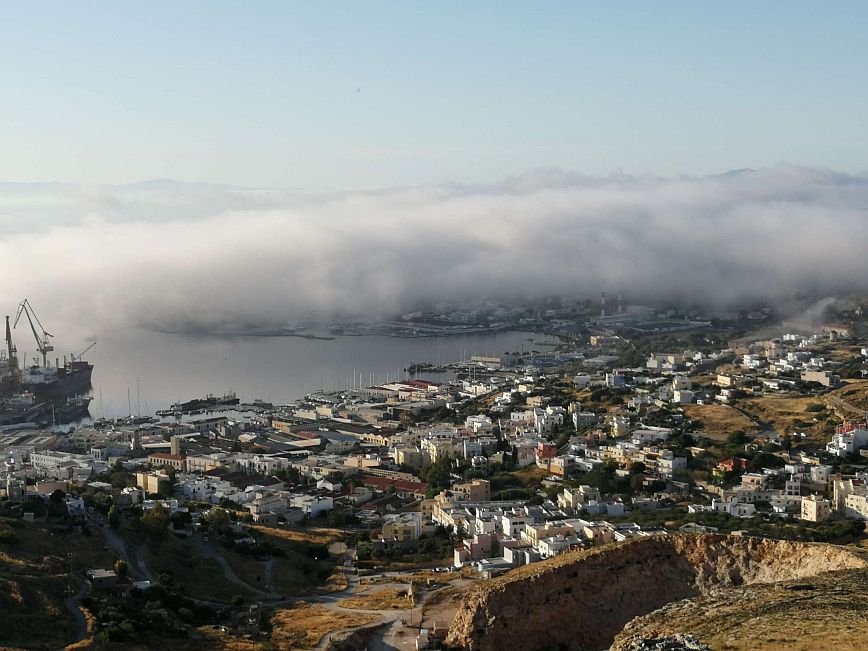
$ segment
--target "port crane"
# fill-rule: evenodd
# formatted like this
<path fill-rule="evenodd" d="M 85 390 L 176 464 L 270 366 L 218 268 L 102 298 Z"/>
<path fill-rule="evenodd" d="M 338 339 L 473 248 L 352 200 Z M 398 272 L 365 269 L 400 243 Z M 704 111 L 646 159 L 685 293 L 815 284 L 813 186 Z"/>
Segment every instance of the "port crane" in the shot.
<path fill-rule="evenodd" d="M 51 344 L 49 339 L 54 336 L 47 332 L 42 325 L 35 313 L 28 299 L 24 299 L 19 305 L 13 328 L 16 328 L 23 313 L 26 316 L 36 341 L 38 350 L 42 356 L 43 367 L 48 367 L 47 354 L 55 349 Z M 41 337 L 36 327 L 37 323 L 42 333 Z"/>
<path fill-rule="evenodd" d="M 7 314 L 5 318 L 5 338 L 7 349 L 7 358 L 10 365 L 13 369 L 17 369 L 17 350 L 12 340 L 10 324 L 10 318 Z"/>
<path fill-rule="evenodd" d="M 76 361 L 81 361 L 84 355 L 88 352 L 95 346 L 97 342 L 93 341 L 90 345 L 77 355 L 71 355 L 71 361 L 75 362 Z"/>

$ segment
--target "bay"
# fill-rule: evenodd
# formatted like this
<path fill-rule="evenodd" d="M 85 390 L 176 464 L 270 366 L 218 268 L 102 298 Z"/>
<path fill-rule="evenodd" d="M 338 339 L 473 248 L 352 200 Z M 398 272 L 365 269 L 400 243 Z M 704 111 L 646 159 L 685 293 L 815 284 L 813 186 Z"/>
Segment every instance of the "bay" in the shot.
<path fill-rule="evenodd" d="M 527 332 L 509 332 L 441 337 L 403 338 L 380 336 L 340 336 L 333 339 L 311 339 L 299 337 L 271 337 L 180 335 L 134 330 L 98 336 L 98 344 L 85 356 L 94 366 L 92 381 L 93 395 L 90 411 L 93 418 L 143 414 L 149 415 L 174 403 L 209 394 L 222 395 L 233 390 L 243 402 L 258 398 L 277 404 L 292 402 L 317 389 L 345 388 L 353 383 L 364 385 L 409 377 L 402 369 L 415 362 L 451 363 L 477 355 L 499 355 L 506 352 L 534 349 L 531 340 L 539 337 Z M 436 380 L 438 374 L 422 374 Z"/>

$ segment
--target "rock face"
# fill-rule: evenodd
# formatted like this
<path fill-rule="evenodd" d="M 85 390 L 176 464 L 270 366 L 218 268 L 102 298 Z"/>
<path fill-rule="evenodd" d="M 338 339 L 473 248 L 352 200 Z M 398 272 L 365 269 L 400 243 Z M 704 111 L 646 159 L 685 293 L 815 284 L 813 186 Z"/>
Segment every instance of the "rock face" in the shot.
<path fill-rule="evenodd" d="M 628 621 L 658 609 L 671 602 L 702 595 L 719 588 L 798 579 L 836 570 L 868 567 L 862 554 L 837 546 L 718 535 L 669 535 L 639 539 L 570 554 L 520 569 L 468 591 L 448 632 L 447 645 L 476 651 L 511 649 L 606 649 Z"/>
<path fill-rule="evenodd" d="M 738 587 L 718 589 L 701 596 L 669 604 L 649 614 L 631 620 L 615 639 L 610 651 L 636 651 L 654 648 L 649 643 L 687 635 L 712 649 L 725 649 L 729 651 L 813 651 L 832 648 L 836 651 L 864 651 L 868 646 L 868 593 L 864 590 L 868 582 L 868 569 L 830 572 L 790 582 L 767 584 L 754 584 Z"/>
<path fill-rule="evenodd" d="M 628 643 L 621 651 L 712 651 L 708 645 L 703 644 L 691 636 L 679 634 L 674 635 L 661 638 L 640 638 Z"/>

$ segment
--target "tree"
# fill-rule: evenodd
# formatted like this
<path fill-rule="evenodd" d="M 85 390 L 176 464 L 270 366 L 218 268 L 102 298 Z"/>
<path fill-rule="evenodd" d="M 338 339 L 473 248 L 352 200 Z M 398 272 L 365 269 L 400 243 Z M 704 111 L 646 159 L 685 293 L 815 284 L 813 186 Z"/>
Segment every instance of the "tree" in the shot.
<path fill-rule="evenodd" d="M 145 511 L 141 519 L 141 523 L 147 533 L 155 540 L 161 540 L 165 535 L 166 529 L 170 520 L 170 510 L 161 504 L 158 504 L 152 508 Z"/>
<path fill-rule="evenodd" d="M 423 468 L 419 473 L 419 477 L 428 484 L 428 490 L 435 494 L 441 490 L 449 488 L 451 481 L 450 473 L 452 465 L 452 460 L 445 456 L 437 459 L 437 461 Z"/>
<path fill-rule="evenodd" d="M 643 462 L 639 461 L 632 464 L 630 468 L 630 473 L 633 475 L 639 475 L 644 474 L 647 470 L 646 466 Z"/>
<path fill-rule="evenodd" d="M 370 542 L 360 542 L 357 544 L 356 555 L 358 560 L 370 560 L 372 555 L 372 546 Z"/>
<path fill-rule="evenodd" d="M 111 472 L 110 481 L 113 488 L 124 488 L 130 485 L 131 475 L 125 471 L 121 470 L 119 471 Z"/>
<path fill-rule="evenodd" d="M 757 472 L 765 468 L 781 468 L 786 464 L 785 460 L 778 456 L 767 452 L 760 452 L 751 458 L 747 469 L 752 472 Z"/>
<path fill-rule="evenodd" d="M 183 529 L 192 522 L 192 518 L 189 511 L 177 511 L 171 515 L 170 520 L 174 529 Z"/>
<path fill-rule="evenodd" d="M 111 495 L 103 491 L 98 491 L 93 494 L 93 503 L 94 509 L 103 514 L 107 514 L 112 504 L 112 499 Z"/>
<path fill-rule="evenodd" d="M 727 438 L 727 445 L 733 447 L 740 447 L 744 445 L 748 440 L 747 436 L 743 430 L 736 430 L 729 434 Z"/>
<path fill-rule="evenodd" d="M 109 508 L 108 515 L 108 519 L 109 523 L 112 528 L 116 528 L 120 525 L 120 521 L 121 517 L 119 511 L 115 505 L 113 505 Z"/>
<path fill-rule="evenodd" d="M 209 528 L 216 533 L 222 533 L 229 525 L 231 521 L 226 510 L 218 506 L 209 510 L 203 517 Z"/>
<path fill-rule="evenodd" d="M 122 560 L 117 560 L 114 565 L 114 569 L 118 579 L 120 582 L 124 582 L 128 575 L 128 566 L 126 562 Z"/>

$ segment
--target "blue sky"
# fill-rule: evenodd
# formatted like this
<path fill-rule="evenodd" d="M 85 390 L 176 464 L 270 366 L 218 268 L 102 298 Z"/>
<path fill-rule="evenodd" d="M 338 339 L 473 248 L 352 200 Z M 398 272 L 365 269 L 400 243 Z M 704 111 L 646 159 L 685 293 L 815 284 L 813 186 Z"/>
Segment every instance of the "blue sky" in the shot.
<path fill-rule="evenodd" d="M 485 181 L 550 165 L 585 173 L 701 174 L 787 162 L 850 171 L 868 170 L 868 85 L 866 81 L 868 3 L 746 2 L 389 2 L 175 2 L 74 2 L 8 3 L 0 25 L 0 179 L 121 183 L 156 177 L 279 187 L 353 187 L 452 181 Z"/>

